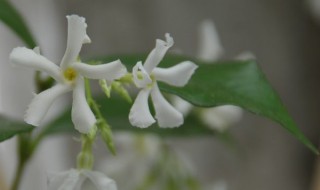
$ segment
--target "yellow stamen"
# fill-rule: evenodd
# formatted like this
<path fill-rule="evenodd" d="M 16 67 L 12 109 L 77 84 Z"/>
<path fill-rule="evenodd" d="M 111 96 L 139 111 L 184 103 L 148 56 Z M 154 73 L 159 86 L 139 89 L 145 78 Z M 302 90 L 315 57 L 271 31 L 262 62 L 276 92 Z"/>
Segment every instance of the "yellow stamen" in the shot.
<path fill-rule="evenodd" d="M 74 81 L 75 80 L 77 76 L 77 72 L 72 68 L 69 68 L 65 70 L 63 74 L 64 74 L 65 79 L 69 81 Z"/>

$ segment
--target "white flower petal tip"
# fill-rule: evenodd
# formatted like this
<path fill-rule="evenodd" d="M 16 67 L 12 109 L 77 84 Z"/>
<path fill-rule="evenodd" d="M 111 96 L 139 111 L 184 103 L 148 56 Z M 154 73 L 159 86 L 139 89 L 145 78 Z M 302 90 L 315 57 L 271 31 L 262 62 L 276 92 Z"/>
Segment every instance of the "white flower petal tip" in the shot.
<path fill-rule="evenodd" d="M 40 47 L 37 46 L 33 48 L 33 50 L 36 54 L 40 55 Z"/>
<path fill-rule="evenodd" d="M 162 95 L 157 85 L 151 90 L 151 95 L 155 110 L 156 114 L 155 119 L 156 117 L 159 127 L 166 128 L 170 128 L 177 127 L 181 126 L 184 122 L 184 119 L 182 113 L 181 113 L 174 108 Z"/>
<path fill-rule="evenodd" d="M 220 41 L 219 36 L 216 29 L 214 24 L 213 21 L 209 20 L 204 20 L 201 24 L 199 28 L 199 42 L 200 40 L 199 47 L 198 58 L 199 58 L 205 61 L 213 61 L 218 59 L 223 55 L 224 51 Z"/>
<path fill-rule="evenodd" d="M 174 41 L 172 37 L 171 37 L 169 33 L 166 33 L 165 36 L 166 40 L 164 41 L 160 39 L 157 39 L 156 42 L 156 49 L 160 50 L 159 52 L 163 51 L 163 54 L 170 48 L 174 45 Z M 163 58 L 163 55 L 162 56 Z"/>
<path fill-rule="evenodd" d="M 61 62 L 60 67 L 64 70 L 67 68 L 76 61 L 79 54 L 84 43 L 91 41 L 86 32 L 87 25 L 84 17 L 81 17 L 77 15 L 69 15 L 67 16 L 68 24 L 68 30 L 67 45 L 66 50 Z"/>
<path fill-rule="evenodd" d="M 181 87 L 186 85 L 198 67 L 197 65 L 190 61 L 185 61 L 181 63 L 169 68 L 155 68 L 153 72 L 157 80 L 167 83 L 174 86 L 178 86 Z"/>
<path fill-rule="evenodd" d="M 135 85 L 139 88 L 143 88 L 147 86 L 148 84 L 152 83 L 152 80 L 147 72 L 142 65 L 142 62 L 140 61 L 133 67 L 132 72 Z"/>
<path fill-rule="evenodd" d="M 166 42 L 166 46 L 171 47 L 174 45 L 174 41 L 172 37 L 171 37 L 169 33 L 167 33 L 165 34 Z"/>
<path fill-rule="evenodd" d="M 75 14 L 71 14 L 73 15 L 68 15 L 65 17 L 69 20 L 67 21 L 76 22 L 77 22 L 85 24 L 86 28 L 87 26 L 87 25 L 85 21 L 85 18 Z"/>
<path fill-rule="evenodd" d="M 105 79 L 109 81 L 121 78 L 122 77 L 128 73 L 127 69 L 122 63 L 118 58 L 118 60 L 108 63 L 105 64 L 109 66 L 107 76 L 105 76 Z"/>
<path fill-rule="evenodd" d="M 132 126 L 135 126 L 141 128 L 146 128 L 155 123 L 155 121 L 150 112 L 148 104 L 148 99 L 150 92 L 150 90 L 148 89 L 142 89 L 139 93 L 135 100 L 135 101 L 130 111 L 129 116 L 129 120 Z"/>
<path fill-rule="evenodd" d="M 83 77 L 78 77 L 76 84 L 73 91 L 73 95 L 72 114 L 72 122 L 73 122 L 76 129 L 81 133 L 82 133 L 86 134 L 90 132 L 91 128 L 95 125 L 96 121 L 96 119 L 89 106 L 86 100 L 85 93 Z"/>
<path fill-rule="evenodd" d="M 71 87 L 66 85 L 60 85 L 58 84 L 51 88 L 42 92 L 34 97 L 27 110 L 24 118 L 25 122 L 31 125 L 35 126 L 39 126 L 46 113 L 47 113 L 54 100 L 58 98 L 61 95 L 71 90 Z"/>
<path fill-rule="evenodd" d="M 86 35 L 83 41 L 83 44 L 87 44 L 92 42 L 89 36 L 87 35 Z"/>

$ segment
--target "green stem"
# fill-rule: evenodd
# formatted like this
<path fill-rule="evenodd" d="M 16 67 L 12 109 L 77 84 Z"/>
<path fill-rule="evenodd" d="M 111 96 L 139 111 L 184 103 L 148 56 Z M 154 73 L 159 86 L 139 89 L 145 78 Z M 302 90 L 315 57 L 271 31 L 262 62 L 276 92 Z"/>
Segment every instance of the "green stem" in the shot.
<path fill-rule="evenodd" d="M 93 98 L 91 93 L 91 89 L 90 84 L 88 79 L 85 79 L 85 88 L 86 98 L 88 103 L 90 107 L 93 111 L 97 119 L 96 127 L 97 125 L 97 127 L 100 131 L 102 138 L 105 142 L 107 146 L 113 155 L 117 154 L 116 153 L 114 146 L 113 141 L 112 133 L 110 125 L 108 124 L 106 120 L 103 116 L 98 105 Z"/>
<path fill-rule="evenodd" d="M 26 162 L 22 161 L 23 162 L 19 161 L 18 167 L 16 171 L 15 176 L 11 190 L 18 190 L 21 180 L 22 176 L 25 166 Z"/>
<path fill-rule="evenodd" d="M 22 135 L 18 135 L 18 145 L 17 149 L 19 158 L 18 162 L 18 166 L 16 170 L 14 179 L 11 190 L 18 190 L 25 167 L 26 164 L 30 158 L 32 154 L 29 150 L 30 150 L 30 134 L 20 134 Z"/>

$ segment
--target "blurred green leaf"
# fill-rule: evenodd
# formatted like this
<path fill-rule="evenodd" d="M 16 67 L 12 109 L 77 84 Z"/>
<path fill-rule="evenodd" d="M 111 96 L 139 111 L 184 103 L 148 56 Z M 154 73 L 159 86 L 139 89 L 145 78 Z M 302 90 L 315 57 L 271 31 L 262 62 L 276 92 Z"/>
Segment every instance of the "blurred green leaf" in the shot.
<path fill-rule="evenodd" d="M 25 123 L 20 122 L 0 115 L 0 142 L 4 141 L 12 137 L 17 134 L 33 131 L 34 127 Z"/>
<path fill-rule="evenodd" d="M 26 44 L 29 48 L 34 48 L 36 45 L 35 41 L 32 36 L 32 35 L 23 19 L 19 13 L 11 3 L 7 0 L 0 0 L 0 19 L 19 36 Z"/>
<path fill-rule="evenodd" d="M 277 122 L 284 128 L 315 153 L 318 154 L 318 150 L 303 134 L 296 125 L 284 106 L 276 92 L 271 86 L 258 66 L 254 61 L 230 61 L 211 64 L 204 64 L 199 61 L 195 61 L 199 67 L 187 85 L 183 88 L 179 88 L 160 83 L 160 89 L 165 92 L 177 95 L 197 106 L 206 107 L 210 107 L 229 104 L 239 106 L 255 114 L 269 118 Z M 206 127 L 200 121 L 192 115 L 185 120 L 185 124 L 179 128 L 167 129 L 160 128 L 154 125 L 146 129 L 142 129 L 130 126 L 128 119 L 130 107 L 129 103 L 112 98 L 110 99 L 104 98 L 98 100 L 103 113 L 108 121 L 113 127 L 114 130 L 127 130 L 142 133 L 147 133 L 151 132 L 163 136 L 192 136 L 210 134 L 214 133 Z M 51 124 L 44 133 L 47 134 L 63 131 L 70 131 L 72 125 L 70 121 L 70 112 L 68 112 Z M 98 60 L 105 62 L 111 61 L 119 58 L 130 70 L 138 60 L 145 60 L 146 56 L 131 55 L 133 56 L 117 56 L 100 59 Z M 159 67 L 166 67 L 171 66 L 183 61 L 191 59 L 185 57 L 168 55 L 161 63 Z"/>

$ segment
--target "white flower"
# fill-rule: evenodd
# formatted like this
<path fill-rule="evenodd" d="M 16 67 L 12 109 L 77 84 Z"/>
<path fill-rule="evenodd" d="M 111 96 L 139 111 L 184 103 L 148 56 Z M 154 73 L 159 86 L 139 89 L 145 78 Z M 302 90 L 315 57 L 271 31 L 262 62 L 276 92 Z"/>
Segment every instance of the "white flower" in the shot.
<path fill-rule="evenodd" d="M 114 180 L 113 180 L 109 178 L 104 174 L 96 171 L 84 170 L 80 170 L 71 169 L 71 170 L 59 173 L 51 174 L 50 174 L 48 182 L 48 190 L 81 190 L 81 188 L 86 179 L 88 178 L 96 188 L 98 190 L 117 190 L 117 186 Z"/>
<path fill-rule="evenodd" d="M 87 24 L 85 22 L 85 18 L 76 15 L 72 15 L 67 17 L 68 21 L 68 37 L 66 50 L 59 67 L 39 53 L 39 48 L 35 48 L 34 50 L 22 47 L 14 48 L 10 55 L 10 60 L 13 65 L 28 67 L 45 72 L 57 81 L 57 84 L 51 88 L 36 95 L 29 106 L 25 116 L 25 121 L 29 124 L 36 126 L 39 126 L 43 118 L 54 101 L 58 97 L 63 94 L 73 90 L 72 116 L 72 120 L 77 130 L 82 133 L 88 133 L 96 121 L 95 117 L 87 103 L 85 95 L 84 78 L 113 80 L 121 77 L 127 72 L 125 67 L 121 64 L 120 59 L 107 64 L 95 65 L 94 66 L 79 62 L 77 59 L 83 43 L 90 43 L 90 39 L 86 33 Z"/>
<path fill-rule="evenodd" d="M 145 128 L 156 122 L 150 112 L 148 104 L 148 98 L 150 94 L 152 99 L 156 114 L 155 118 L 156 118 L 160 127 L 176 127 L 183 124 L 183 115 L 174 108 L 163 96 L 158 88 L 157 81 L 165 82 L 171 85 L 180 87 L 185 86 L 198 66 L 190 61 L 185 61 L 179 64 L 169 68 L 156 68 L 164 56 L 167 51 L 174 43 L 172 38 L 169 34 L 165 34 L 166 41 L 157 39 L 155 48 L 151 51 L 143 66 L 141 62 L 139 62 L 134 66 L 132 71 L 135 84 L 138 88 L 142 88 L 137 97 L 130 111 L 129 118 L 131 124 L 138 127 Z"/>

